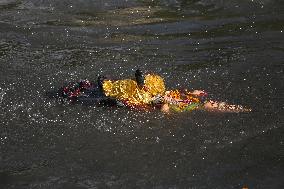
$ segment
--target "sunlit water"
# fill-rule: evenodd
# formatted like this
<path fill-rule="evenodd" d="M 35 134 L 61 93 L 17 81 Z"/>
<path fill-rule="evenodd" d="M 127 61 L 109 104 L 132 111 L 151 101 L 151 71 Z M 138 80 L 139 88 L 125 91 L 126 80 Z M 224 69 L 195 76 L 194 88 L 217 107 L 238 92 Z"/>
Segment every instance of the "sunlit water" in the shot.
<path fill-rule="evenodd" d="M 97 0 L 62 0 L 58 1 L 18 0 L 0 0 L 0 188 L 77 188 L 226 188 L 284 188 L 283 115 L 284 11 L 284 2 L 279 0 L 235 0 L 231 1 L 215 0 L 194 0 L 190 1 L 172 0 L 157 1 Z M 203 89 L 209 92 L 211 98 L 247 106 L 253 109 L 252 113 L 229 114 L 198 112 L 165 115 L 158 111 L 147 112 L 76 104 L 62 104 L 45 96 L 46 92 L 57 89 L 65 83 L 86 78 L 94 81 L 99 74 L 108 75 L 115 79 L 130 78 L 137 68 L 162 75 L 169 89 L 176 88 Z"/>

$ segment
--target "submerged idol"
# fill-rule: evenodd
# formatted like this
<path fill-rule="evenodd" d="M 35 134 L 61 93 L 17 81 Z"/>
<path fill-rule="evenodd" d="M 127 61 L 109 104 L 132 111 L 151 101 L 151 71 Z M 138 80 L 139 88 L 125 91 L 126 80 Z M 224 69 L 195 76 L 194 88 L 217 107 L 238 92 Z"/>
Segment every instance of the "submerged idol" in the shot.
<path fill-rule="evenodd" d="M 196 110 L 200 110 L 224 112 L 248 112 L 252 110 L 239 105 L 234 105 L 223 102 L 218 102 L 207 98 L 207 94 L 205 91 L 201 90 L 188 91 L 187 89 L 181 90 L 179 89 L 167 90 L 163 78 L 156 74 L 148 74 L 144 75 L 142 71 L 138 69 L 135 73 L 135 79 L 111 80 L 101 76 L 98 77 L 97 82 L 91 82 L 88 80 L 83 80 L 77 83 L 70 83 L 59 90 L 57 94 L 62 100 L 66 100 L 70 102 L 93 103 L 98 105 L 127 107 L 132 109 L 145 110 L 159 109 L 163 112 L 167 113 L 174 112 L 183 112 Z"/>

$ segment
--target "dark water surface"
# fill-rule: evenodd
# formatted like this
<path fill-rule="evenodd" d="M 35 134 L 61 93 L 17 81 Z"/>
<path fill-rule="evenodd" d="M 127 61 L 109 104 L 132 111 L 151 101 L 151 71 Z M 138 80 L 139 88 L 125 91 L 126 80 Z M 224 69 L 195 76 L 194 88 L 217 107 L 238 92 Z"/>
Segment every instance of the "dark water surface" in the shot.
<path fill-rule="evenodd" d="M 0 0 L 0 188 L 35 189 L 134 188 L 211 188 L 284 188 L 284 126 L 283 128 L 284 82 L 284 1 L 280 0 L 163 0 L 158 1 L 100 0 Z M 164 77 L 168 88 L 205 89 L 213 98 L 247 106 L 253 109 L 253 113 L 227 114 L 198 112 L 164 115 L 158 111 L 145 112 L 90 106 L 61 104 L 45 96 L 45 92 L 53 90 L 68 82 L 86 78 L 94 79 L 100 74 L 110 75 L 115 78 L 133 77 L 133 71 L 138 68 L 157 73 Z"/>

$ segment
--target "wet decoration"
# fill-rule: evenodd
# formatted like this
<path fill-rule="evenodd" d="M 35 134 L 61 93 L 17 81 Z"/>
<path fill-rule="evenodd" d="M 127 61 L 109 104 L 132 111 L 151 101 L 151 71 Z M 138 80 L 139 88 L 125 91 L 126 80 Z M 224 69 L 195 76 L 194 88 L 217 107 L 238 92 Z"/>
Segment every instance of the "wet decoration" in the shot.
<path fill-rule="evenodd" d="M 60 94 L 64 97 L 66 97 L 70 99 L 71 100 L 73 100 L 80 96 L 84 90 L 86 90 L 91 87 L 92 87 L 92 85 L 90 81 L 88 80 L 81 80 L 80 82 L 74 83 L 70 83 L 66 86 L 62 88 L 62 94 Z"/>
<path fill-rule="evenodd" d="M 200 107 L 201 107 L 202 104 L 200 99 L 195 97 L 186 90 L 183 91 L 179 90 L 171 90 L 166 92 L 164 96 L 164 103 L 168 103 L 171 110 L 177 112 L 181 112 L 194 110 Z"/>
<path fill-rule="evenodd" d="M 153 100 L 154 97 L 159 95 L 163 95 L 165 91 L 165 86 L 163 78 L 157 75 L 153 74 L 149 74 L 145 76 L 145 80 L 144 81 L 145 83 L 143 87 L 138 86 L 136 81 L 131 79 L 119 80 L 116 81 L 108 80 L 103 83 L 103 89 L 105 93 L 106 96 L 112 97 L 118 99 L 118 100 L 123 102 L 128 106 L 141 106 L 150 105 Z"/>

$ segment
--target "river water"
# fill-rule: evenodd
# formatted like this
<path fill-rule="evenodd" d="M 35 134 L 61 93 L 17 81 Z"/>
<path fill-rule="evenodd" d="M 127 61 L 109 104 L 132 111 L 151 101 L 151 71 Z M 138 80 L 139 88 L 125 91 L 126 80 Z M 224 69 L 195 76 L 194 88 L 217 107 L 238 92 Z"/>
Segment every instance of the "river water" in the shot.
<path fill-rule="evenodd" d="M 284 2 L 279 0 L 136 0 L 0 0 L 0 188 L 26 189 L 49 188 L 67 189 L 122 188 L 225 188 L 284 188 L 284 126 L 283 122 L 284 88 L 283 84 L 284 42 Z M 65 83 L 86 78 L 94 81 L 99 74 L 108 75 L 115 79 L 130 78 L 137 68 L 162 75 L 169 89 L 177 88 L 200 89 L 207 90 L 211 98 L 247 106 L 254 110 L 250 113 L 228 114 L 197 111 L 177 114 L 165 115 L 158 111 L 147 112 L 76 104 L 63 104 L 47 97 L 46 92 L 57 89 Z"/>

